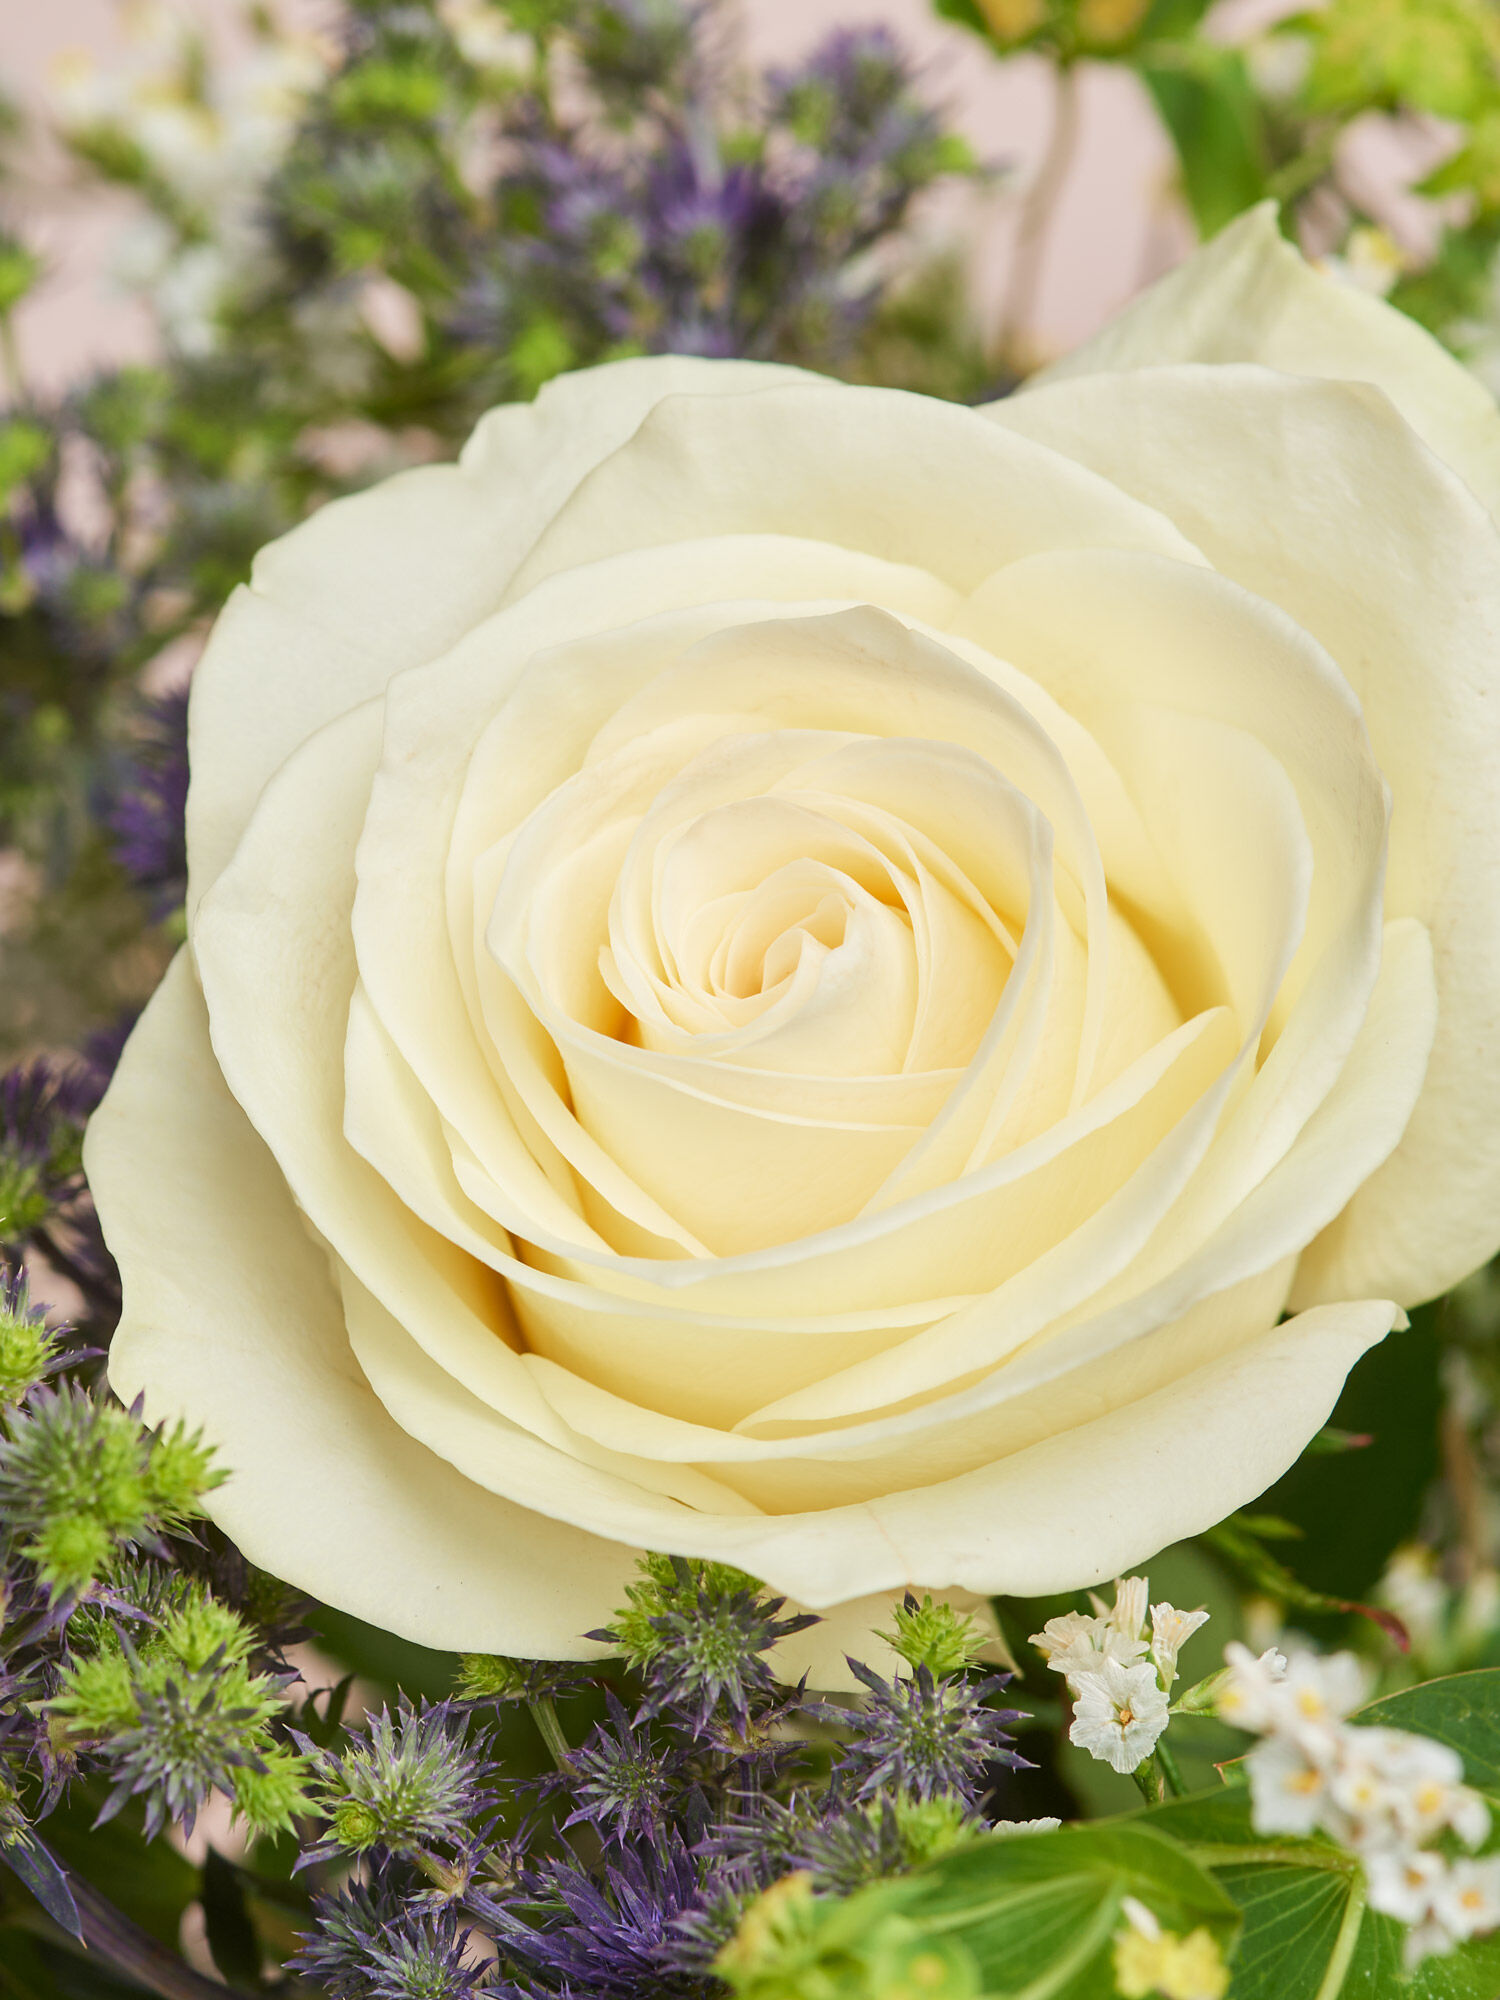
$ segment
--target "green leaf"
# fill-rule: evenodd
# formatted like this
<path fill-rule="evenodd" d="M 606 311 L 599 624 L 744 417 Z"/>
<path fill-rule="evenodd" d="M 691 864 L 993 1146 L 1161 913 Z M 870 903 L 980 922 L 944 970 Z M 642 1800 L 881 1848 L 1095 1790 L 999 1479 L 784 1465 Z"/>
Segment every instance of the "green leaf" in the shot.
<path fill-rule="evenodd" d="M 1262 110 L 1240 52 L 1200 40 L 1148 42 L 1137 57 L 1137 64 L 1176 149 L 1183 188 L 1201 235 L 1208 238 L 1264 196 L 1269 166 Z"/>
<path fill-rule="evenodd" d="M 66 1873 L 43 1843 L 32 1835 L 23 1833 L 0 1849 L 5 1863 L 51 1918 L 68 1934 L 81 1941 L 82 1925 Z"/>
<path fill-rule="evenodd" d="M 1093 2000 L 1114 1990 L 1111 1953 L 1122 1924 L 1121 1899 L 1130 1894 L 1151 1909 L 1167 1929 L 1182 1935 L 1206 1927 L 1226 1952 L 1239 1926 L 1235 1903 L 1187 1851 L 1136 1822 L 1108 1825 L 1071 1827 L 1050 1833 L 999 1835 L 957 1849 L 914 1879 L 924 1890 L 907 1911 L 927 1935 L 957 1938 L 978 1963 L 988 2000 Z"/>
<path fill-rule="evenodd" d="M 1349 1377 L 1330 1421 L 1338 1427 L 1372 1437 L 1367 1448 L 1339 1456 L 1309 1451 L 1257 1504 L 1257 1510 L 1280 1516 L 1302 1529 L 1302 1540 L 1285 1555 L 1289 1566 L 1310 1589 L 1342 1599 L 1363 1597 L 1373 1589 L 1394 1549 L 1416 1531 L 1425 1495 L 1439 1469 L 1440 1347 L 1434 1308 L 1422 1308 L 1405 1331 L 1392 1334 L 1363 1357 Z"/>
<path fill-rule="evenodd" d="M 1366 1706 L 1357 1718 L 1360 1723 L 1374 1723 L 1427 1735 L 1453 1748 L 1463 1758 L 1467 1783 L 1480 1790 L 1500 1794 L 1500 1667 L 1448 1676 L 1397 1691 Z"/>
<path fill-rule="evenodd" d="M 261 1986 L 262 1954 L 255 1927 L 247 1905 L 246 1884 L 243 1872 L 211 1846 L 203 1863 L 201 1895 L 206 1938 L 215 1966 L 229 1985 L 252 1989 Z"/>
<path fill-rule="evenodd" d="M 1352 1857 L 1327 1840 L 1262 1839 L 1252 1828 L 1247 1790 L 1235 1788 L 1173 1801 L 1141 1815 L 1141 1822 L 1183 1844 L 1187 1853 L 1213 1876 L 1243 1913 L 1243 1930 L 1233 1960 L 1228 2000 L 1399 2000 L 1493 2000 L 1500 1991 L 1500 1934 L 1468 1944 L 1450 1956 L 1428 1960 L 1408 1981 L 1402 1970 L 1404 1927 L 1366 1907 L 1361 1873 Z M 1382 1702 L 1362 1712 L 1361 1720 L 1398 1722 Z"/>

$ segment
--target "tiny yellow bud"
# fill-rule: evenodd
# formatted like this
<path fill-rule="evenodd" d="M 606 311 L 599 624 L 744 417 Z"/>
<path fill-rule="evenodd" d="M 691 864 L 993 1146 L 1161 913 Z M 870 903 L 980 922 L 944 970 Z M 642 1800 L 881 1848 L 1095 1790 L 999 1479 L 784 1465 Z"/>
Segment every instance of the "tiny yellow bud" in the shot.
<path fill-rule="evenodd" d="M 1115 46 L 1129 39 L 1139 27 L 1146 13 L 1148 0 L 1080 0 L 1076 17 L 1081 39 L 1088 45 L 1107 47 Z"/>
<path fill-rule="evenodd" d="M 1022 41 L 1042 25 L 1047 13 L 1045 0 L 978 0 L 979 7 L 997 43 L 1004 46 Z"/>

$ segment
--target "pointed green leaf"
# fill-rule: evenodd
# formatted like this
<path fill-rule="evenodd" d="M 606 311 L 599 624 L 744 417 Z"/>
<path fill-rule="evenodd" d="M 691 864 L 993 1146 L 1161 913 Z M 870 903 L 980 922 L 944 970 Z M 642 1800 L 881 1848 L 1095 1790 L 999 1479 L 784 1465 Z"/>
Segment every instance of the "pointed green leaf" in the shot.
<path fill-rule="evenodd" d="M 926 1934 L 957 1937 L 978 1964 L 988 2000 L 1096 2000 L 1114 1988 L 1111 1964 L 1114 1940 L 1123 1927 L 1122 1898 L 1131 1895 L 1152 1910 L 1166 1928 L 1183 1935 L 1204 1926 L 1227 1952 L 1239 1923 L 1234 1901 L 1183 1848 L 1138 1824 L 1070 1827 L 1052 1833 L 997 1835 L 957 1849 L 916 1878 L 924 1886 L 920 1899 L 907 1908 Z"/>

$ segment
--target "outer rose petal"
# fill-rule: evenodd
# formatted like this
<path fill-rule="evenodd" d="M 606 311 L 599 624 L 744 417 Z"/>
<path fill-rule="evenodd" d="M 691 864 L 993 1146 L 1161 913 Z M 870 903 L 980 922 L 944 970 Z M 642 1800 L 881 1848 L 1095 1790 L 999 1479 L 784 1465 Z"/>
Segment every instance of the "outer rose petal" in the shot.
<path fill-rule="evenodd" d="M 280 1171 L 227 1089 L 209 1043 L 207 1013 L 187 951 L 180 952 L 127 1045 L 107 1100 L 89 1126 L 85 1151 L 89 1178 L 106 1213 L 129 1304 L 110 1351 L 110 1383 L 124 1400 L 144 1393 L 149 1421 L 179 1415 L 202 1428 L 233 1475 L 213 1496 L 213 1516 L 250 1560 L 295 1585 L 404 1637 L 439 1647 L 579 1656 L 593 1650 L 579 1642 L 632 1573 L 633 1552 L 493 1496 L 408 1437 L 386 1414 L 354 1363 L 328 1261 L 295 1208 Z"/>
<path fill-rule="evenodd" d="M 630 436 L 663 396 L 710 391 L 716 396 L 817 379 L 791 367 L 655 356 L 558 377 L 532 403 L 501 406 L 481 420 L 457 464 L 419 467 L 329 506 L 258 554 L 249 585 L 236 591 L 221 615 L 194 680 L 188 832 L 191 909 L 225 865 L 264 782 L 295 748 L 324 723 L 383 690 L 394 673 L 437 656 L 499 606 L 520 564 L 582 479 Z"/>
<path fill-rule="evenodd" d="M 1418 917 L 1432 936 L 1440 1015 L 1424 1091 L 1398 1151 L 1356 1194 L 1328 1240 L 1308 1254 L 1297 1303 L 1365 1294 L 1389 1295 L 1410 1306 L 1455 1284 L 1500 1247 L 1500 1061 L 1496 1060 L 1496 994 L 1500 989 L 1500 855 L 1495 804 L 1500 778 L 1500 537 L 1483 509 L 1377 391 L 1356 385 L 1311 382 L 1240 366 L 1161 368 L 1057 382 L 992 409 L 992 418 L 1077 457 L 1171 516 L 1223 573 L 1284 609 L 1326 647 L 1354 689 L 1393 801 L 1385 915 Z"/>
<path fill-rule="evenodd" d="M 1422 439 L 1464 479 L 1493 515 L 1500 515 L 1500 414 L 1490 393 L 1427 332 L 1383 302 L 1320 274 L 1279 234 L 1275 203 L 1265 202 L 1229 226 L 1205 249 L 1149 290 L 1092 340 L 1034 378 L 1028 391 L 1072 378 L 1174 363 L 1255 363 L 1289 374 L 1373 384 L 1383 391 Z"/>

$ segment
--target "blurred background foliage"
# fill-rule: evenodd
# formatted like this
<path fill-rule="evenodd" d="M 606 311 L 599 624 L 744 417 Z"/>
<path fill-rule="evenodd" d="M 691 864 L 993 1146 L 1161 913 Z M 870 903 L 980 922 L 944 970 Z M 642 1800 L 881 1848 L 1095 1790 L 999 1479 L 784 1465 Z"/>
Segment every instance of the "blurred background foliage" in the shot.
<path fill-rule="evenodd" d="M 1018 187 L 1015 260 L 1000 324 L 981 335 L 958 263 L 919 227 L 927 192 L 951 178 L 1006 175 L 1006 133 L 977 162 L 889 33 L 851 28 L 787 71 L 744 75 L 715 9 L 671 0 L 350 0 L 334 37 L 302 40 L 252 7 L 253 59 L 220 69 L 182 12 L 145 9 L 132 66 L 106 73 L 80 63 L 57 81 L 55 127 L 84 182 L 129 190 L 135 219 L 120 245 L 122 268 L 155 315 L 159 360 L 105 371 L 52 400 L 32 393 L 13 336 L 13 312 L 44 271 L 5 165 L 21 140 L 15 115 L 0 119 L 0 1255 L 53 1283 L 77 1325 L 76 1380 L 94 1384 L 116 1297 L 77 1167 L 81 1129 L 130 1020 L 182 935 L 187 674 L 213 615 L 261 545 L 337 494 L 457 449 L 479 412 L 571 368 L 645 351 L 766 357 L 969 401 L 1001 394 L 1026 372 L 1039 266 L 1078 136 L 1080 64 L 1121 64 L 1140 76 L 1176 149 L 1182 198 L 1202 236 L 1266 197 L 1335 279 L 1388 295 L 1489 380 L 1500 382 L 1500 11 L 1491 0 L 1340 0 L 1244 25 L 1193 0 L 937 0 L 1003 60 L 1028 51 L 1052 66 L 1053 135 L 1039 169 Z M 1387 1689 L 1500 1661 L 1496 1496 L 1500 1491 L 1500 1280 L 1484 1272 L 1360 1363 L 1323 1438 L 1254 1511 L 1152 1566 L 1163 1595 L 1213 1610 L 1215 1636 L 1266 1645 L 1296 1631 L 1365 1651 Z M 240 1858 L 142 1841 L 142 1805 L 90 1832 L 107 1780 L 81 1779 L 49 1821 L 51 1844 L 166 1950 L 156 1991 L 203 1992 L 174 1956 L 187 1917 L 223 1975 L 252 1989 L 309 1908 L 285 1837 L 267 1830 Z M 1035 1664 L 1009 1697 L 1035 1716 L 1018 1742 L 1037 1768 L 1006 1778 L 1008 1814 L 1105 1812 L 1131 1804 L 1131 1785 L 1059 1740 L 1057 1683 Z M 94 2000 L 132 1990 L 78 1955 L 30 1897 L 0 1872 L 0 1992 Z M 457 1663 L 320 1610 L 317 1654 L 331 1686 L 351 1674 L 362 1702 L 451 1694 Z M 1350 143 L 1373 126 L 1409 145 L 1431 225 L 1420 251 L 1393 229 L 1350 164 Z M 211 1536 L 199 1566 L 260 1635 L 281 1630 Z M 1191 1783 L 1207 1782 L 1231 1740 L 1217 1723 L 1185 1717 L 1181 1758 Z M 496 1743 L 509 1770 L 538 1772 L 547 1753 L 530 1710 L 514 1706 Z M 998 1607 L 1019 1660 L 1026 1634 L 1082 1598 Z"/>

